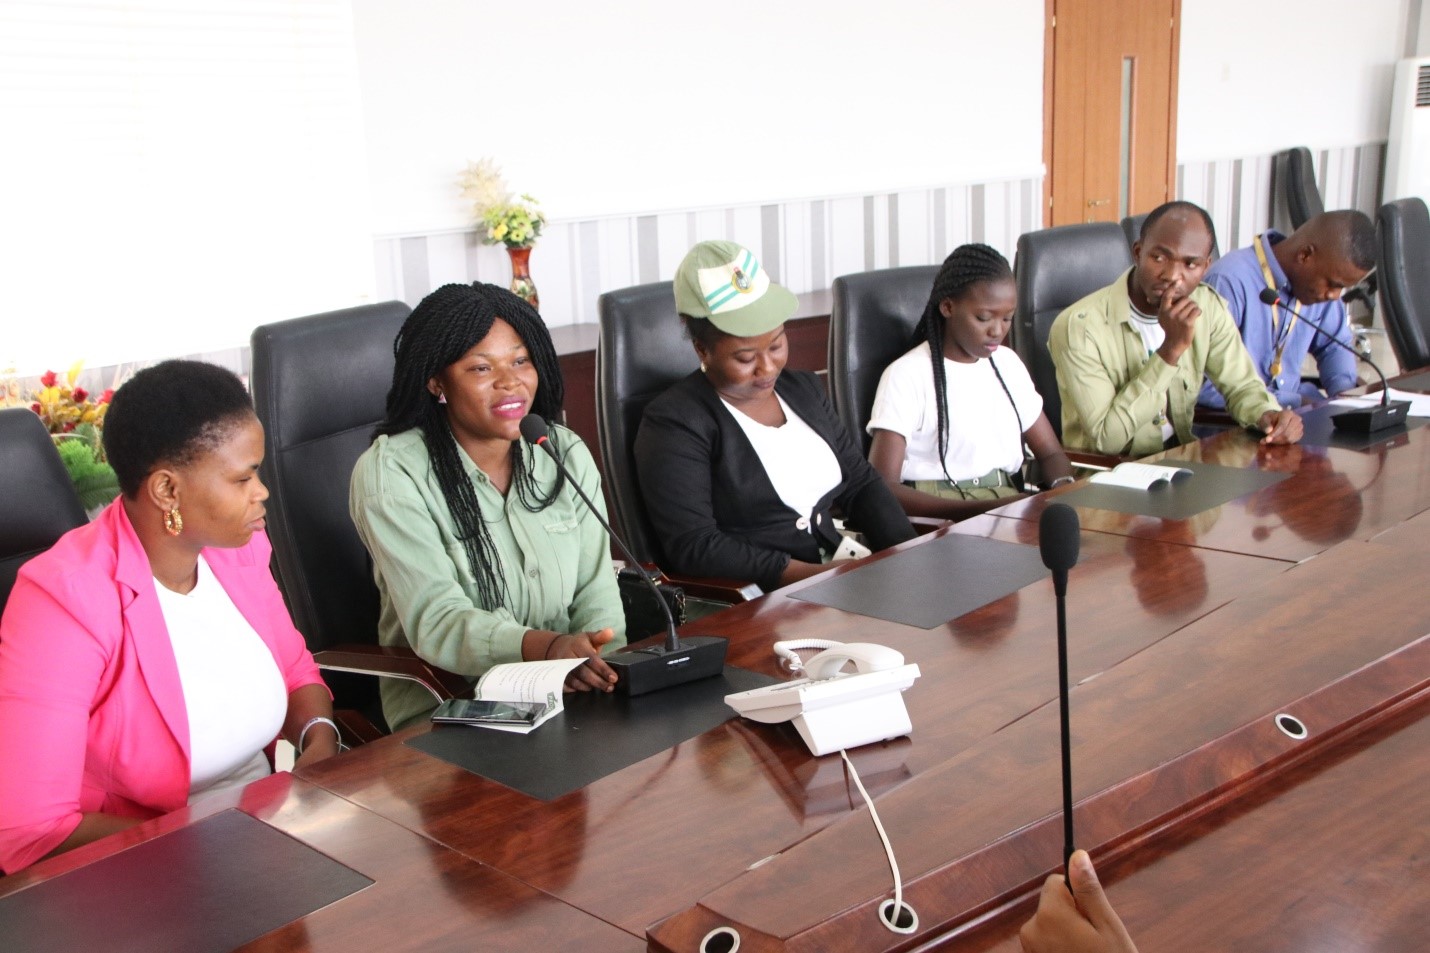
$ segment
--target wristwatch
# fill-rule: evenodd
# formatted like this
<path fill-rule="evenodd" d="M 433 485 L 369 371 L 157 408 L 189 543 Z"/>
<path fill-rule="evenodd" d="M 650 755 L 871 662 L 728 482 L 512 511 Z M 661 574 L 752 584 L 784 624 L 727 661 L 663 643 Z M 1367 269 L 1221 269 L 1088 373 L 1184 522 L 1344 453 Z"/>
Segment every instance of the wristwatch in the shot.
<path fill-rule="evenodd" d="M 1075 482 L 1076 478 L 1071 475 L 1066 475 L 1053 479 L 1048 485 L 1048 490 L 1059 486 Z"/>

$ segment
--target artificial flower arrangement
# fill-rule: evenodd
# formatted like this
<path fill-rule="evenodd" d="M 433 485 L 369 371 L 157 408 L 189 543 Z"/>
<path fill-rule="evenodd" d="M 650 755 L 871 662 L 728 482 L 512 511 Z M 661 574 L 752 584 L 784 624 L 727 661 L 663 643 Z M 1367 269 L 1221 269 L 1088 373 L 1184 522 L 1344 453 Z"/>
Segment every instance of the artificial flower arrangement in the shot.
<path fill-rule="evenodd" d="M 26 396 L 21 396 L 18 382 L 12 377 L 4 383 L 0 403 L 6 406 L 28 406 L 43 422 L 50 433 L 82 504 L 87 511 L 94 512 L 111 502 L 119 493 L 116 475 L 106 460 L 102 440 L 102 428 L 113 390 L 107 389 L 97 396 L 77 384 L 84 362 L 76 362 L 62 379 L 52 370 L 40 376 L 40 387 Z"/>
<path fill-rule="evenodd" d="M 510 248 L 530 248 L 539 237 L 546 220 L 537 200 L 525 193 L 513 198 L 499 169 L 492 158 L 485 158 L 476 163 L 470 162 L 459 178 L 462 198 L 471 204 L 474 219 L 483 231 L 482 241 L 487 244 L 502 244 Z"/>

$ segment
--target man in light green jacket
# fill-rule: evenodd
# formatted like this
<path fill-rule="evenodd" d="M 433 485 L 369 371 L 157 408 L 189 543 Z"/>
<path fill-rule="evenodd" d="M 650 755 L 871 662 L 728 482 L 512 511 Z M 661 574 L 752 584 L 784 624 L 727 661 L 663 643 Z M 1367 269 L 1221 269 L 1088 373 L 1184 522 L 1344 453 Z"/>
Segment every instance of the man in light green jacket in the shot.
<path fill-rule="evenodd" d="M 1229 412 L 1241 425 L 1261 430 L 1266 444 L 1295 443 L 1304 430 L 1296 412 L 1282 408 L 1260 380 L 1224 302 L 1211 288 L 1199 282 L 1209 263 L 1213 239 L 1212 224 L 1206 212 L 1192 203 L 1172 201 L 1149 213 L 1133 252 L 1136 265 L 1109 286 L 1091 294 L 1062 312 L 1051 327 L 1049 346 L 1056 368 L 1062 402 L 1063 444 L 1067 449 L 1139 457 L 1190 441 L 1193 413 L 1204 374 L 1226 399 Z"/>

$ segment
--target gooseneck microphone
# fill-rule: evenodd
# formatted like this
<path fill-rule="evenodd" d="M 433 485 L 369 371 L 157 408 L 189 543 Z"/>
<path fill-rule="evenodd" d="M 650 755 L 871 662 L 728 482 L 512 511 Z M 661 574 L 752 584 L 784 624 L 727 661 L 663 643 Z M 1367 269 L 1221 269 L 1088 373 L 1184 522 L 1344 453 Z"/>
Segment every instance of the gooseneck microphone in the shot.
<path fill-rule="evenodd" d="M 617 691 L 634 696 L 720 674 L 723 670 L 728 644 L 726 639 L 710 636 L 678 636 L 673 616 L 653 581 L 567 469 L 550 442 L 548 425 L 540 415 L 531 412 L 520 421 L 520 432 L 526 441 L 544 450 L 608 534 L 627 562 L 645 582 L 668 623 L 664 644 L 601 657 L 618 674 Z"/>
<path fill-rule="evenodd" d="M 1064 870 L 1074 849 L 1069 700 L 1069 675 L 1066 622 L 1066 599 L 1068 572 L 1078 562 L 1080 542 L 1080 524 L 1075 510 L 1066 504 L 1052 503 L 1042 512 L 1039 525 L 1039 543 L 1042 561 L 1052 572 L 1056 599 L 1062 789 L 1064 832 Z"/>
<path fill-rule="evenodd" d="M 1279 305 L 1337 345 L 1371 366 L 1379 376 L 1382 386 L 1382 398 L 1379 406 L 1375 407 L 1351 409 L 1332 415 L 1333 426 L 1338 429 L 1361 433 L 1373 433 L 1399 425 L 1404 425 L 1411 405 L 1409 401 L 1390 401 L 1389 396 L 1390 390 L 1386 377 L 1379 367 L 1367 356 L 1350 347 L 1317 323 L 1308 319 L 1283 299 L 1277 290 L 1265 287 L 1258 296 L 1262 302 L 1270 306 Z"/>

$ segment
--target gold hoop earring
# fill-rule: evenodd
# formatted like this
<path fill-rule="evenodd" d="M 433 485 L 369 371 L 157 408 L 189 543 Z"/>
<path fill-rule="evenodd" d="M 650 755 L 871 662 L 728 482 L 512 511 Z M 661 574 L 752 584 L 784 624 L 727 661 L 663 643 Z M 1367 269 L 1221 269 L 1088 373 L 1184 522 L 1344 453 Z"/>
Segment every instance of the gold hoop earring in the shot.
<path fill-rule="evenodd" d="M 165 513 L 163 519 L 165 529 L 168 534 L 175 537 L 179 536 L 183 530 L 183 520 L 177 505 Z"/>

